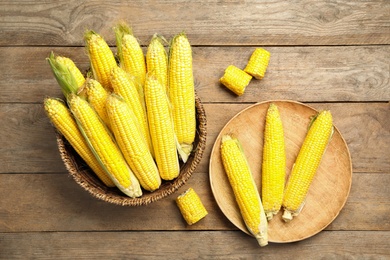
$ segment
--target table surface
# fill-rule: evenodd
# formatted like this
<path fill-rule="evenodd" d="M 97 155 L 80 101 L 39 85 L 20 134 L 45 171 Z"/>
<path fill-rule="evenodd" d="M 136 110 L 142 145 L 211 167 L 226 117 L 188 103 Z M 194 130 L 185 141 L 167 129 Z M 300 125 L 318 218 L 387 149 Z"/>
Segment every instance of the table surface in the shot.
<path fill-rule="evenodd" d="M 390 127 L 390 2 L 386 0 L 336 1 L 188 1 L 2 1 L 0 11 L 0 90 L 0 141 L 0 259 L 89 259 L 257 259 L 261 258 L 338 259 L 388 259 L 390 255 Z M 196 90 L 203 103 L 207 117 L 207 144 L 203 158 L 189 181 L 175 193 L 151 205 L 138 207 L 121 207 L 98 200 L 77 185 L 67 172 L 59 155 L 55 139 L 55 133 L 42 108 L 43 98 L 47 96 L 62 97 L 61 92 L 51 72 L 46 59 L 51 51 L 72 58 L 83 71 L 89 67 L 82 37 L 85 30 L 92 29 L 103 35 L 115 52 L 115 39 L 111 28 L 121 19 L 128 21 L 142 45 L 146 47 L 152 35 L 157 32 L 169 39 L 178 32 L 185 31 L 193 47 L 193 59 Z M 222 214 L 211 192 L 208 169 L 211 149 L 218 134 L 231 117 L 243 109 L 255 103 L 274 99 L 299 101 L 318 109 L 330 109 L 334 117 L 334 122 L 344 137 L 351 153 L 353 169 L 352 185 L 347 202 L 336 219 L 321 232 L 302 241 L 282 244 L 272 243 L 261 249 L 255 239 L 239 230 Z M 243 96 L 237 97 L 221 85 L 218 80 L 230 63 L 243 68 L 255 47 L 262 47 L 271 52 L 271 58 L 265 78 L 261 80 L 252 80 Z M 174 202 L 177 195 L 190 187 L 197 191 L 209 213 L 207 217 L 191 227 L 186 225 Z"/>

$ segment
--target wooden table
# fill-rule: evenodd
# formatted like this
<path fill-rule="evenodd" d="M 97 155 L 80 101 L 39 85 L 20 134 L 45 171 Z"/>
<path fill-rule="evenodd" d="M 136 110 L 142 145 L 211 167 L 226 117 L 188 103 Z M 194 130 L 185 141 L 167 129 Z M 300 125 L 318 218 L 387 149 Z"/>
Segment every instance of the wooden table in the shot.
<path fill-rule="evenodd" d="M 0 120 L 0 259 L 78 259 L 82 258 L 103 259 L 285 259 L 390 259 L 390 106 L 390 2 L 386 0 L 335 1 L 119 1 L 2 1 L 0 9 Z M 41 107 L 44 96 L 61 96 L 60 90 L 45 59 L 51 51 L 72 58 L 82 70 L 89 67 L 82 36 L 85 29 L 93 29 L 103 35 L 114 48 L 115 43 L 112 27 L 119 19 L 124 19 L 133 25 L 134 33 L 145 47 L 155 31 L 169 38 L 181 31 L 185 30 L 193 46 L 194 68 L 196 90 L 204 105 L 208 121 L 207 146 L 202 161 L 189 181 L 176 193 L 154 204 L 138 207 L 123 207 L 109 204 L 94 198 L 74 182 L 67 172 L 57 150 L 54 131 Z M 272 99 L 298 100 L 319 109 L 326 108 L 332 111 L 335 124 L 343 135 L 351 152 L 353 167 L 352 187 L 346 204 L 337 218 L 326 229 L 314 236 L 299 242 L 284 244 L 272 243 L 261 249 L 254 239 L 239 230 L 223 215 L 215 201 L 210 188 L 208 166 L 212 146 L 218 133 L 231 117 L 251 104 Z M 271 59 L 265 79 L 259 81 L 253 80 L 242 97 L 236 97 L 217 82 L 226 67 L 231 64 L 243 68 L 255 47 L 262 47 L 271 52 Z M 174 202 L 177 195 L 192 186 L 199 194 L 209 212 L 207 217 L 193 226 L 186 226 Z"/>

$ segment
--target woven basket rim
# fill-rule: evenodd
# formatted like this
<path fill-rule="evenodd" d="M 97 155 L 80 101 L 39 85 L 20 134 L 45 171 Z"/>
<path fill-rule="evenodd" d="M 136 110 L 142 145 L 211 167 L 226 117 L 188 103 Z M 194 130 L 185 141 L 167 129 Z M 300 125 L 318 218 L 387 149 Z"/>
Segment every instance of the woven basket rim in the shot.
<path fill-rule="evenodd" d="M 104 201 L 114 204 L 124 206 L 137 206 L 146 205 L 159 200 L 173 193 L 186 183 L 191 176 L 201 160 L 206 146 L 207 130 L 207 121 L 204 109 L 200 99 L 196 93 L 195 96 L 197 132 L 194 144 L 194 149 L 185 165 L 181 163 L 180 173 L 178 177 L 172 181 L 164 181 L 159 189 L 153 192 L 143 191 L 144 194 L 138 198 L 131 198 L 122 193 L 117 187 L 111 188 L 104 185 L 96 176 L 92 171 L 82 160 L 66 140 L 63 135 L 56 131 L 57 146 L 62 160 L 67 170 L 74 180 L 78 184 L 92 195 L 92 196 Z"/>

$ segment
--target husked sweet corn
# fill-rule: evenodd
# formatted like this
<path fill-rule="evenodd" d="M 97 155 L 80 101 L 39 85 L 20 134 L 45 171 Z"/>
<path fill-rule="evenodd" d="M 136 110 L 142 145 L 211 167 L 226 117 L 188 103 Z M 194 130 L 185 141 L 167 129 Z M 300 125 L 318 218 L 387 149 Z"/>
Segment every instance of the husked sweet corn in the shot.
<path fill-rule="evenodd" d="M 198 195 L 194 190 L 193 188 L 189 188 L 183 193 L 177 197 L 176 202 L 183 217 L 189 226 L 196 223 L 205 217 L 208 213 L 206 209 L 200 199 Z"/>
<path fill-rule="evenodd" d="M 254 52 L 252 54 L 247 65 L 246 66 L 244 70 L 247 73 L 251 75 L 257 79 L 262 79 L 264 76 L 269 63 L 270 57 L 270 52 L 262 48 L 256 48 Z"/>
<path fill-rule="evenodd" d="M 109 122 L 107 113 L 106 108 L 106 100 L 109 94 L 109 92 L 97 81 L 91 78 L 86 79 L 85 88 L 87 95 L 87 99 L 102 120 L 107 126 L 109 129 L 110 127 L 110 122 Z"/>
<path fill-rule="evenodd" d="M 154 75 L 166 89 L 167 94 L 168 92 L 168 59 L 167 54 L 165 48 L 163 44 L 163 40 L 162 36 L 155 34 L 152 39 L 149 45 L 147 50 L 146 57 L 147 72 Z"/>
<path fill-rule="evenodd" d="M 249 84 L 252 78 L 252 76 L 248 74 L 244 71 L 240 69 L 233 65 L 229 65 L 226 69 L 224 73 L 223 77 L 220 78 L 220 82 L 226 87 L 237 95 L 239 96 L 243 94 L 244 94 L 246 88 Z"/>

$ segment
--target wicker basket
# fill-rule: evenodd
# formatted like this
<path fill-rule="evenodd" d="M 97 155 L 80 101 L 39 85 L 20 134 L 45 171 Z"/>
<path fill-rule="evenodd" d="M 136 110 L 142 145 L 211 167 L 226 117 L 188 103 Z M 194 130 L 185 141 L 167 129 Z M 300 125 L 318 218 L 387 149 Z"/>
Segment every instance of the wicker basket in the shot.
<path fill-rule="evenodd" d="M 194 151 L 190 156 L 188 160 L 185 164 L 181 164 L 180 174 L 177 178 L 171 181 L 163 181 L 159 189 L 153 192 L 143 191 L 143 195 L 138 198 L 131 198 L 125 195 L 117 188 L 109 188 L 102 183 L 74 150 L 61 134 L 57 134 L 57 142 L 61 157 L 67 169 L 76 182 L 82 187 L 95 197 L 104 201 L 115 204 L 125 206 L 135 206 L 146 205 L 161 199 L 173 193 L 189 179 L 202 158 L 206 143 L 206 138 L 207 134 L 206 127 L 207 123 L 204 109 L 198 96 L 196 96 L 196 108 L 197 132 L 194 144 Z"/>

